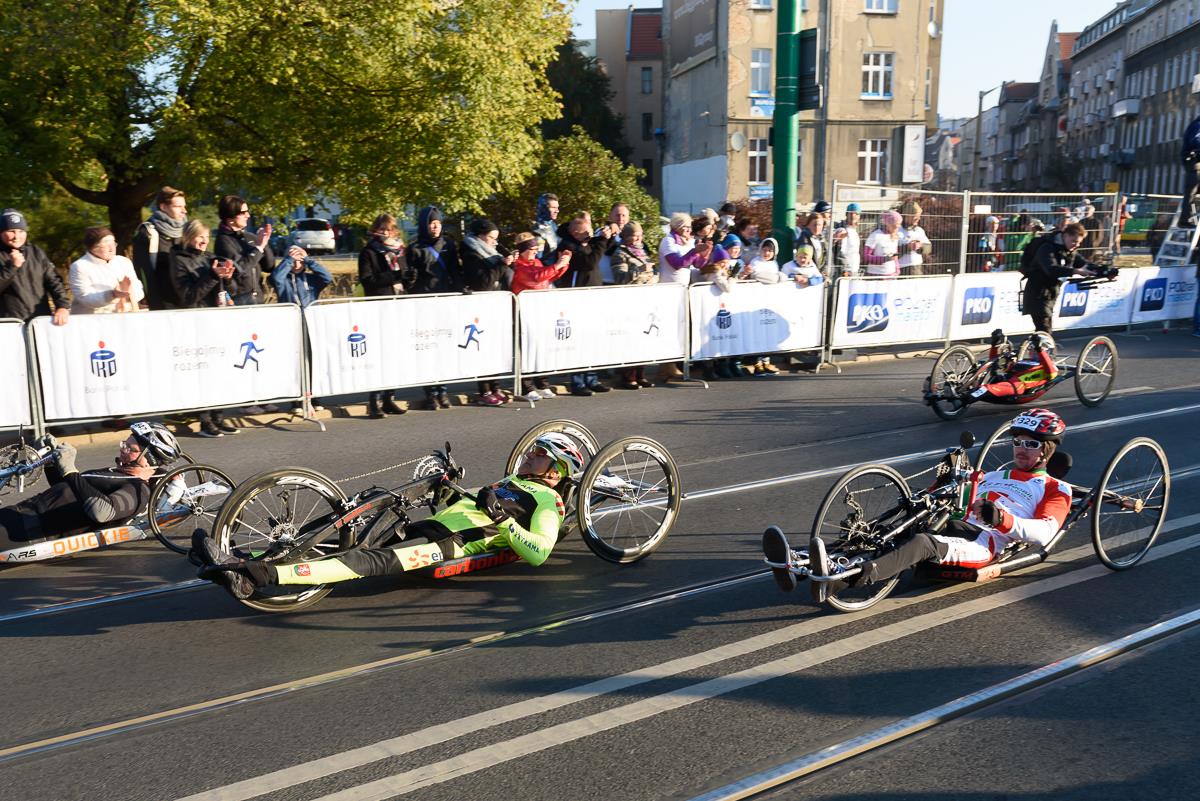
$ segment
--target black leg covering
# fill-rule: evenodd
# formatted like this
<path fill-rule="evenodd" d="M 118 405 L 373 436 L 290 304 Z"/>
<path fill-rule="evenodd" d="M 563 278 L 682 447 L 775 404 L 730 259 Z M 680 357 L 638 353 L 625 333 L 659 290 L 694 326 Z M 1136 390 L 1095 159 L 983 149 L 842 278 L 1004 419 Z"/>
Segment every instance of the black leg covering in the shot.
<path fill-rule="evenodd" d="M 948 551 L 948 546 L 936 540 L 925 532 L 917 532 L 892 550 L 863 565 L 862 577 L 868 582 L 872 583 L 888 580 L 920 562 L 940 560 Z"/>

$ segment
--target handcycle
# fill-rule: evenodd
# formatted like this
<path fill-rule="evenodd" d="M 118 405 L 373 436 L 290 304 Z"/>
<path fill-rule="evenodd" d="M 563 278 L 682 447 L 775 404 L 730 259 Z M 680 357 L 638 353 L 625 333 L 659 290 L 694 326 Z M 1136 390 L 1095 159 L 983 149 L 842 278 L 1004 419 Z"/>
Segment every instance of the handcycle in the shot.
<path fill-rule="evenodd" d="M 237 486 L 216 521 L 211 533 L 221 549 L 239 558 L 284 564 L 299 561 L 316 561 L 359 549 L 394 547 L 404 540 L 410 514 L 426 508 L 432 514 L 456 494 L 471 496 L 458 482 L 466 472 L 452 457 L 449 442 L 443 449 L 396 467 L 415 465 L 410 479 L 396 487 L 371 486 L 350 496 L 334 480 L 312 469 L 289 467 L 263 472 Z M 522 456 L 542 433 L 558 432 L 573 439 L 587 459 L 583 472 L 559 485 L 566 515 L 558 535 L 559 541 L 577 529 L 588 548 L 602 560 L 625 565 L 650 555 L 668 535 L 677 516 L 683 494 L 678 469 L 668 450 L 654 440 L 638 436 L 622 437 L 601 448 L 588 428 L 572 420 L 553 420 L 533 426 L 518 440 L 506 462 L 505 475 L 514 474 Z M 259 588 L 250 598 L 238 600 L 254 610 L 270 612 L 299 610 L 317 603 L 333 589 L 327 585 Z M 437 578 L 457 576 L 512 562 L 520 558 L 509 548 L 421 565 L 419 570 Z"/>
<path fill-rule="evenodd" d="M 891 594 L 902 577 L 830 591 L 831 581 L 851 578 L 861 572 L 862 564 L 892 549 L 901 535 L 919 530 L 938 534 L 952 517 L 963 517 L 984 472 L 1008 467 L 1009 462 L 995 444 L 1010 432 L 1007 421 L 988 438 L 973 464 L 968 452 L 976 440 L 970 432 L 962 432 L 958 447 L 947 449 L 946 456 L 927 472 L 936 472 L 937 479 L 928 489 L 911 490 L 907 479 L 892 467 L 881 464 L 867 464 L 846 472 L 825 495 L 815 516 L 811 533 L 824 539 L 834 575 L 817 575 L 810 567 L 809 548 L 796 549 L 799 558 L 789 566 L 766 562 L 773 568 L 786 567 L 799 578 L 808 578 L 813 600 L 841 612 L 855 612 L 871 607 Z M 1091 516 L 1091 540 L 1098 559 L 1111 570 L 1127 570 L 1142 559 L 1159 536 L 1170 496 L 1170 472 L 1163 448 L 1152 439 L 1137 436 L 1120 447 L 1109 460 L 1097 485 L 1091 488 L 1068 483 L 1072 494 L 1071 509 L 1061 528 L 1045 546 L 1015 541 L 984 567 L 973 568 L 929 562 L 918 564 L 913 575 L 937 581 L 982 582 L 1045 560 L 1068 530 L 1083 517 Z M 1072 460 L 1065 451 L 1054 452 L 1046 471 L 1064 482 Z"/>
<path fill-rule="evenodd" d="M 185 453 L 179 459 L 185 463 L 172 468 L 158 468 L 150 481 L 151 489 L 146 509 L 124 524 L 97 530 L 72 532 L 63 536 L 35 541 L 0 552 L 0 565 L 13 565 L 47 560 L 111 546 L 115 544 L 156 538 L 165 547 L 179 554 L 186 554 L 190 547 L 190 537 L 196 527 L 214 524 L 220 506 L 232 491 L 234 484 L 229 476 L 215 467 L 197 463 Z M 46 466 L 58 460 L 56 445 L 52 438 L 44 437 L 34 444 L 28 444 L 19 434 L 18 442 L 0 449 L 0 496 L 14 489 L 18 494 L 35 485 L 42 477 Z"/>
<path fill-rule="evenodd" d="M 1052 378 L 1038 370 L 1039 363 L 1033 352 L 1032 336 L 1017 347 L 998 329 L 993 332 L 991 345 L 985 357 L 979 358 L 965 345 L 953 345 L 942 352 L 937 358 L 923 388 L 924 400 L 942 420 L 954 420 L 960 417 L 969 405 L 978 401 L 1007 405 L 1025 404 L 1038 399 L 1055 386 L 1073 379 L 1076 395 L 1086 407 L 1099 406 L 1110 393 L 1117 374 L 1118 356 L 1115 343 L 1106 336 L 1093 336 L 1085 345 L 1074 362 L 1065 356 L 1055 356 L 1057 375 Z M 1019 377 L 1033 378 L 1021 392 L 999 397 L 987 393 L 986 386 Z"/>

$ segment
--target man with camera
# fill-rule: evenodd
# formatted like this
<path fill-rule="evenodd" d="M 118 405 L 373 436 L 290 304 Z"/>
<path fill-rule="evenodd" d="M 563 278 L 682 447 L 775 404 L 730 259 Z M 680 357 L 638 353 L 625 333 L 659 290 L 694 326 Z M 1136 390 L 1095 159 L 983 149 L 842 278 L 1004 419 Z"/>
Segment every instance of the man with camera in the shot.
<path fill-rule="evenodd" d="M 1025 313 L 1031 317 L 1037 331 L 1052 334 L 1052 319 L 1059 292 L 1059 283 L 1061 278 L 1106 276 L 1112 279 L 1116 274 L 1116 267 L 1108 270 L 1087 261 L 1077 250 L 1088 234 L 1086 228 L 1077 221 L 1066 225 L 1061 231 L 1044 240 L 1035 252 L 1031 268 L 1026 274 L 1027 279 L 1022 298 L 1022 307 Z"/>

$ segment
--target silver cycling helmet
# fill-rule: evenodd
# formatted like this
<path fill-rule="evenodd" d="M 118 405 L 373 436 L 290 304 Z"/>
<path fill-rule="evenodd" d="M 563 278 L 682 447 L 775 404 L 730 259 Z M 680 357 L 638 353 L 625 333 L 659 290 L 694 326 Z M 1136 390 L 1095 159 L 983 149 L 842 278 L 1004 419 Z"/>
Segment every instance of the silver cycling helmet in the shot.
<path fill-rule="evenodd" d="M 150 466 L 167 466 L 178 460 L 181 454 L 181 449 L 175 436 L 162 424 L 142 421 L 133 423 L 130 427 L 130 431 L 139 444 Z"/>

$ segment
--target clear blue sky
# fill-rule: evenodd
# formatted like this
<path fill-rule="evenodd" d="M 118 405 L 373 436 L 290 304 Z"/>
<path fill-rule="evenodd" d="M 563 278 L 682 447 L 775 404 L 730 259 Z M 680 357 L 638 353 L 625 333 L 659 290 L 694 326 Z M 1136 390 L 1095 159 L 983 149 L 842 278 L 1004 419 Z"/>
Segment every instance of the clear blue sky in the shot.
<path fill-rule="evenodd" d="M 1006 0 L 1002 4 L 981 0 L 944 0 L 944 32 L 938 112 L 947 117 L 974 116 L 977 107 L 978 91 L 999 85 L 1004 80 L 1038 81 L 1051 21 L 1057 19 L 1060 31 L 1078 31 L 1114 7 L 1114 0 Z M 576 37 L 582 39 L 595 38 L 595 10 L 625 8 L 631 3 L 612 0 L 579 0 L 574 11 Z M 636 7 L 661 7 L 661 2 L 632 0 Z M 995 102 L 995 92 L 985 98 L 985 106 Z"/>

